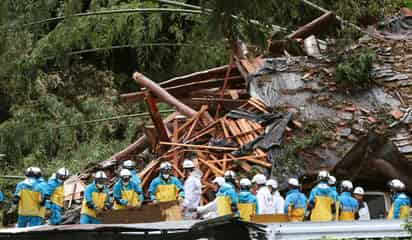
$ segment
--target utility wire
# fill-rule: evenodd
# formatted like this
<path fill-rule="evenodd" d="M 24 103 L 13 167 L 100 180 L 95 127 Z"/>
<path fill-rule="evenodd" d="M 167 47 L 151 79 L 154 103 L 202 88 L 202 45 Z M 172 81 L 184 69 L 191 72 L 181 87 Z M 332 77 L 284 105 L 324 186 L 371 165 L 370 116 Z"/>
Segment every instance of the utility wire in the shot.
<path fill-rule="evenodd" d="M 69 56 L 74 55 L 103 51 L 117 49 L 128 48 L 149 47 L 172 47 L 176 46 L 187 47 L 205 47 L 209 48 L 214 46 L 208 45 L 203 45 L 188 43 L 144 43 L 140 44 L 131 44 L 114 46 L 99 48 L 87 49 L 69 52 L 67 55 Z"/>
<path fill-rule="evenodd" d="M 133 114 L 125 115 L 121 115 L 113 117 L 98 119 L 81 122 L 72 124 L 62 125 L 50 128 L 53 129 L 58 129 L 62 128 L 73 127 L 83 125 L 101 123 L 99 122 L 113 121 L 125 118 L 140 117 L 150 116 L 150 114 L 149 112 L 146 112 L 142 113 Z M 174 110 L 163 110 L 158 112 L 162 114 L 167 113 L 171 113 L 176 111 Z"/>

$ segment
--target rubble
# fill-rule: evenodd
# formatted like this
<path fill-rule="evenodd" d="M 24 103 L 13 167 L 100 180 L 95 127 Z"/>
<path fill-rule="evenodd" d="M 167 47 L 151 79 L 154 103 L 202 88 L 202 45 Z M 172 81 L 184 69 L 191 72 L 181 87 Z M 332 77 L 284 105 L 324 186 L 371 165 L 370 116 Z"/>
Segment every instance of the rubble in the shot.
<path fill-rule="evenodd" d="M 380 61 L 374 65 L 371 74 L 373 84 L 369 88 L 353 91 L 342 89 L 332 78 L 336 67 L 335 57 L 323 54 L 325 43 L 319 50 L 319 41 L 315 36 L 318 26 L 309 25 L 309 30 L 298 30 L 288 38 L 308 37 L 306 47 L 308 56 L 286 56 L 271 58 L 257 57 L 242 58 L 234 57 L 228 65 L 176 78 L 157 84 L 139 73 L 134 74 L 133 79 L 143 87 L 141 91 L 121 95 L 120 99 L 124 104 L 144 100 L 152 115 L 153 126 L 145 126 L 144 135 L 126 148 L 93 168 L 87 170 L 84 178 L 96 168 L 102 168 L 113 174 L 124 159 L 134 158 L 145 150 L 150 151 L 153 157 L 139 172 L 143 189 L 147 189 L 150 182 L 158 173 L 159 164 L 164 161 L 172 163 L 175 175 L 183 180 L 181 164 L 184 158 L 191 158 L 202 172 L 202 205 L 212 199 L 214 188 L 210 181 L 216 176 L 222 176 L 226 170 L 234 170 L 241 176 L 250 177 L 258 172 L 270 174 L 278 179 L 282 188 L 287 177 L 296 176 L 302 179 L 305 187 L 310 187 L 316 173 L 322 169 L 328 169 L 339 178 L 360 182 L 368 189 L 382 189 L 390 178 L 399 178 L 407 183 L 408 191 L 412 193 L 412 182 L 410 161 L 412 157 L 412 109 L 412 90 L 408 86 L 412 85 L 412 42 L 400 41 L 386 32 L 376 32 L 360 39 L 354 49 L 372 49 Z M 160 101 L 168 103 L 177 111 L 162 120 L 155 105 Z M 329 12 L 320 17 L 328 23 L 337 17 Z M 316 51 L 310 48 L 316 43 Z"/>

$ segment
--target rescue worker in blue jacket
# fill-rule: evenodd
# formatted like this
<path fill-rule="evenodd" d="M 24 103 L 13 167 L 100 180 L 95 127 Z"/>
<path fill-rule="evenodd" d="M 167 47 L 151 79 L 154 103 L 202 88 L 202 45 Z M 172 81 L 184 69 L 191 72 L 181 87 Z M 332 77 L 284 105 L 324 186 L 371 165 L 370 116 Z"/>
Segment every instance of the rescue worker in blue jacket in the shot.
<path fill-rule="evenodd" d="M 176 200 L 183 201 L 184 197 L 184 191 L 181 182 L 175 177 L 171 176 L 172 166 L 169 162 L 163 162 L 160 166 L 160 175 L 151 181 L 148 192 L 150 198 L 153 203 L 162 202 L 174 201 Z"/>
<path fill-rule="evenodd" d="M 389 211 L 387 218 L 388 219 L 406 219 L 409 217 L 410 207 L 411 202 L 410 199 L 405 193 L 406 186 L 403 182 L 397 179 L 393 179 L 388 183 L 391 193 L 392 204 Z"/>
<path fill-rule="evenodd" d="M 250 180 L 246 178 L 244 178 L 240 180 L 240 191 L 237 196 L 237 207 L 239 211 L 239 215 L 242 220 L 247 221 L 251 221 L 251 217 L 258 214 L 259 208 L 256 196 L 255 196 L 250 192 L 250 188 L 252 184 Z"/>
<path fill-rule="evenodd" d="M 216 177 L 212 182 L 217 185 L 218 190 L 216 194 L 217 212 L 217 216 L 222 216 L 230 214 L 237 213 L 237 199 L 235 190 L 232 184 L 228 183 L 226 183 L 224 178 L 222 177 Z"/>
<path fill-rule="evenodd" d="M 62 211 L 64 208 L 64 182 L 69 176 L 69 171 L 65 168 L 59 168 L 56 172 L 49 180 L 47 186 L 47 198 L 49 199 L 46 206 L 50 211 L 50 219 L 49 223 L 52 225 L 61 225 L 62 216 Z"/>
<path fill-rule="evenodd" d="M 236 175 L 234 171 L 232 170 L 227 170 L 224 174 L 224 178 L 226 183 L 231 184 L 235 190 L 236 192 L 236 185 L 237 187 L 236 180 Z"/>
<path fill-rule="evenodd" d="M 289 220 L 292 221 L 303 221 L 305 216 L 307 200 L 306 196 L 302 193 L 301 193 L 299 189 L 300 185 L 298 179 L 294 178 L 290 178 L 288 181 L 288 188 L 289 190 L 286 195 L 285 201 L 284 212 L 289 216 Z"/>
<path fill-rule="evenodd" d="M 81 210 L 80 224 L 100 224 L 100 221 L 96 217 L 96 211 L 102 211 L 110 209 L 110 197 L 108 188 L 106 186 L 107 178 L 106 174 L 102 171 L 98 171 L 95 175 L 95 179 L 93 183 L 87 186 L 84 192 L 84 197 Z"/>
<path fill-rule="evenodd" d="M 113 209 L 117 210 L 120 209 L 137 207 L 140 208 L 142 204 L 143 200 L 143 195 L 141 187 L 131 180 L 131 172 L 127 169 L 122 169 L 120 173 L 120 179 L 114 184 L 113 190 L 114 204 Z"/>
<path fill-rule="evenodd" d="M 40 168 L 38 167 L 33 167 L 33 170 L 34 178 L 36 182 L 37 186 L 41 191 L 43 201 L 40 207 L 39 216 L 40 216 L 42 220 L 42 224 L 44 224 L 46 220 L 46 206 L 48 198 L 47 193 L 47 183 L 42 176 L 42 173 Z"/>
<path fill-rule="evenodd" d="M 341 182 L 341 192 L 342 192 L 339 197 L 339 208 L 337 212 L 339 215 L 339 220 L 342 221 L 353 221 L 355 220 L 355 216 L 359 209 L 358 202 L 352 195 L 353 186 L 352 182 L 351 182 L 347 180 Z"/>
<path fill-rule="evenodd" d="M 14 206 L 18 206 L 18 227 L 26 227 L 37 226 L 42 224 L 42 220 L 40 216 L 40 208 L 43 203 L 42 193 L 34 177 L 33 167 L 29 167 L 25 172 L 26 179 L 17 184 L 13 199 Z"/>
<path fill-rule="evenodd" d="M 128 169 L 130 171 L 131 175 L 131 181 L 136 183 L 139 187 L 141 184 L 141 180 L 137 174 L 136 169 L 136 163 L 131 160 L 127 160 L 123 162 L 123 164 L 122 168 L 124 169 Z"/>
<path fill-rule="evenodd" d="M 330 174 L 326 171 L 320 171 L 318 175 L 319 182 L 312 190 L 309 197 L 308 207 L 311 211 L 310 218 L 311 221 L 332 221 L 337 216 L 336 211 L 338 208 L 338 201 L 337 196 L 333 190 L 329 186 L 327 182 Z"/>

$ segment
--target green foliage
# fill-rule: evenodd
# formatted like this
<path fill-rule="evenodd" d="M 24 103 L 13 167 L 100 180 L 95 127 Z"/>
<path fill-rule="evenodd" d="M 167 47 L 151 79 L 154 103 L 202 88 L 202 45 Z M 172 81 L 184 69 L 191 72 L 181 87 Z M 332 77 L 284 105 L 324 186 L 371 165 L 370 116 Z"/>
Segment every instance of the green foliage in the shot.
<path fill-rule="evenodd" d="M 377 61 L 376 54 L 371 50 L 368 49 L 358 53 L 348 53 L 344 55 L 341 61 L 337 66 L 333 74 L 335 81 L 342 86 L 352 88 L 359 89 L 367 87 L 372 83 L 371 71 L 372 69 L 373 63 Z"/>

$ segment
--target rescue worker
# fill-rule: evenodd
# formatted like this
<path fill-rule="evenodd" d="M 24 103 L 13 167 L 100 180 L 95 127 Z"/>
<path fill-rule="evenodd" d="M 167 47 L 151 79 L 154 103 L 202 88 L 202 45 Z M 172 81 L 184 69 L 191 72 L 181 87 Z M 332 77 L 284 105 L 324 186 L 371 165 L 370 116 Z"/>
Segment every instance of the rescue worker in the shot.
<path fill-rule="evenodd" d="M 405 184 L 401 181 L 397 179 L 394 179 L 389 182 L 389 187 L 392 194 L 391 196 L 392 202 L 387 218 L 388 219 L 405 219 L 409 217 L 410 205 L 410 199 L 405 193 Z"/>
<path fill-rule="evenodd" d="M 311 211 L 310 218 L 311 221 L 332 221 L 336 212 L 338 208 L 338 204 L 337 197 L 334 192 L 329 186 L 327 182 L 329 177 L 328 171 L 319 171 L 318 178 L 319 182 L 312 190 L 309 197 L 308 207 Z"/>
<path fill-rule="evenodd" d="M 112 209 L 119 210 L 117 209 L 131 208 L 135 207 L 140 208 L 144 199 L 143 194 L 141 187 L 131 180 L 132 176 L 130 171 L 127 169 L 122 169 L 120 173 L 120 178 L 115 184 L 113 188 L 114 205 Z"/>
<path fill-rule="evenodd" d="M 266 182 L 266 185 L 271 193 L 273 197 L 274 209 L 274 214 L 284 214 L 284 207 L 285 201 L 283 197 L 281 195 L 278 190 L 278 183 L 276 180 L 270 179 Z"/>
<path fill-rule="evenodd" d="M 33 170 L 34 178 L 38 187 L 41 191 L 42 197 L 43 200 L 41 205 L 40 206 L 39 216 L 40 216 L 42 220 L 41 219 L 42 224 L 45 223 L 46 219 L 46 205 L 48 200 L 47 189 L 48 188 L 47 183 L 42 176 L 42 173 L 40 168 L 38 167 L 33 167 Z"/>
<path fill-rule="evenodd" d="M 335 177 L 331 175 L 329 175 L 328 180 L 328 184 L 331 189 L 337 194 L 337 189 L 336 185 L 337 181 Z"/>
<path fill-rule="evenodd" d="M 353 183 L 347 180 L 343 180 L 341 184 L 341 193 L 339 197 L 339 208 L 337 212 L 339 213 L 339 220 L 342 221 L 351 221 L 355 220 L 355 216 L 358 210 L 358 203 L 356 199 L 352 197 Z"/>
<path fill-rule="evenodd" d="M 69 171 L 64 167 L 57 170 L 55 174 L 50 178 L 47 185 L 47 189 L 46 193 L 48 198 L 50 199 L 48 202 L 47 207 L 50 211 L 50 219 L 49 223 L 52 225 L 60 225 L 62 218 L 62 211 L 64 207 L 64 182 L 69 176 Z"/>
<path fill-rule="evenodd" d="M 236 185 L 237 187 L 236 180 L 236 175 L 234 171 L 230 170 L 229 170 L 225 172 L 224 175 L 225 182 L 231 184 L 234 188 L 236 191 Z"/>
<path fill-rule="evenodd" d="M 288 191 L 286 195 L 285 203 L 284 208 L 284 213 L 288 215 L 290 221 L 303 221 L 305 216 L 307 200 L 306 196 L 302 193 L 301 193 L 299 189 L 300 185 L 298 179 L 294 178 L 290 178 L 288 181 Z"/>
<path fill-rule="evenodd" d="M 193 161 L 187 159 L 183 161 L 183 168 L 186 179 L 183 186 L 184 190 L 185 196 L 182 206 L 183 216 L 186 219 L 193 219 L 193 214 L 196 210 L 200 203 L 201 193 L 201 181 L 202 173 L 195 168 Z"/>
<path fill-rule="evenodd" d="M 364 200 L 363 202 L 364 190 L 362 187 L 355 187 L 353 194 L 354 197 L 358 202 L 359 209 L 355 217 L 356 220 L 370 220 L 370 215 L 368 206 L 366 202 Z"/>
<path fill-rule="evenodd" d="M 252 184 L 250 180 L 246 178 L 244 178 L 240 180 L 240 191 L 237 196 L 237 206 L 239 213 L 240 219 L 246 221 L 251 221 L 251 217 L 255 215 L 257 215 L 258 210 L 259 212 L 259 207 L 257 202 L 257 198 L 250 192 L 250 188 Z"/>
<path fill-rule="evenodd" d="M 14 206 L 18 206 L 18 227 L 28 227 L 41 225 L 42 221 L 40 214 L 40 206 L 43 202 L 42 193 L 34 177 L 33 167 L 29 167 L 25 172 L 25 179 L 17 184 L 13 199 Z"/>
<path fill-rule="evenodd" d="M 131 175 L 131 181 L 135 182 L 139 187 L 141 184 L 141 180 L 138 175 L 137 175 L 135 162 L 134 162 L 131 160 L 127 160 L 123 162 L 122 168 L 124 169 L 128 169 L 130 171 Z"/>
<path fill-rule="evenodd" d="M 216 202 L 217 206 L 216 207 L 218 216 L 222 216 L 234 213 L 237 213 L 237 204 L 236 193 L 234 188 L 232 184 L 228 183 L 226 183 L 224 178 L 220 177 L 217 177 L 212 181 L 217 185 L 218 189 L 216 196 Z"/>
<path fill-rule="evenodd" d="M 149 187 L 149 194 L 150 198 L 153 203 L 162 202 L 174 201 L 176 200 L 183 201 L 185 194 L 182 186 L 180 181 L 175 177 L 171 176 L 172 166 L 169 162 L 163 162 L 160 166 L 160 172 L 159 176 L 152 180 Z"/>
<path fill-rule="evenodd" d="M 259 207 L 257 214 L 259 215 L 266 214 L 274 214 L 275 212 L 275 208 L 274 204 L 273 197 L 269 189 L 266 185 L 266 177 L 262 174 L 257 174 L 252 178 L 252 183 L 256 184 L 256 196 Z"/>
<path fill-rule="evenodd" d="M 96 217 L 96 211 L 102 211 L 110 209 L 110 197 L 108 188 L 106 186 L 107 178 L 106 174 L 102 171 L 98 171 L 95 175 L 93 183 L 89 184 L 86 188 L 84 192 L 84 197 L 81 210 L 80 224 L 100 224 L 100 221 Z"/>

